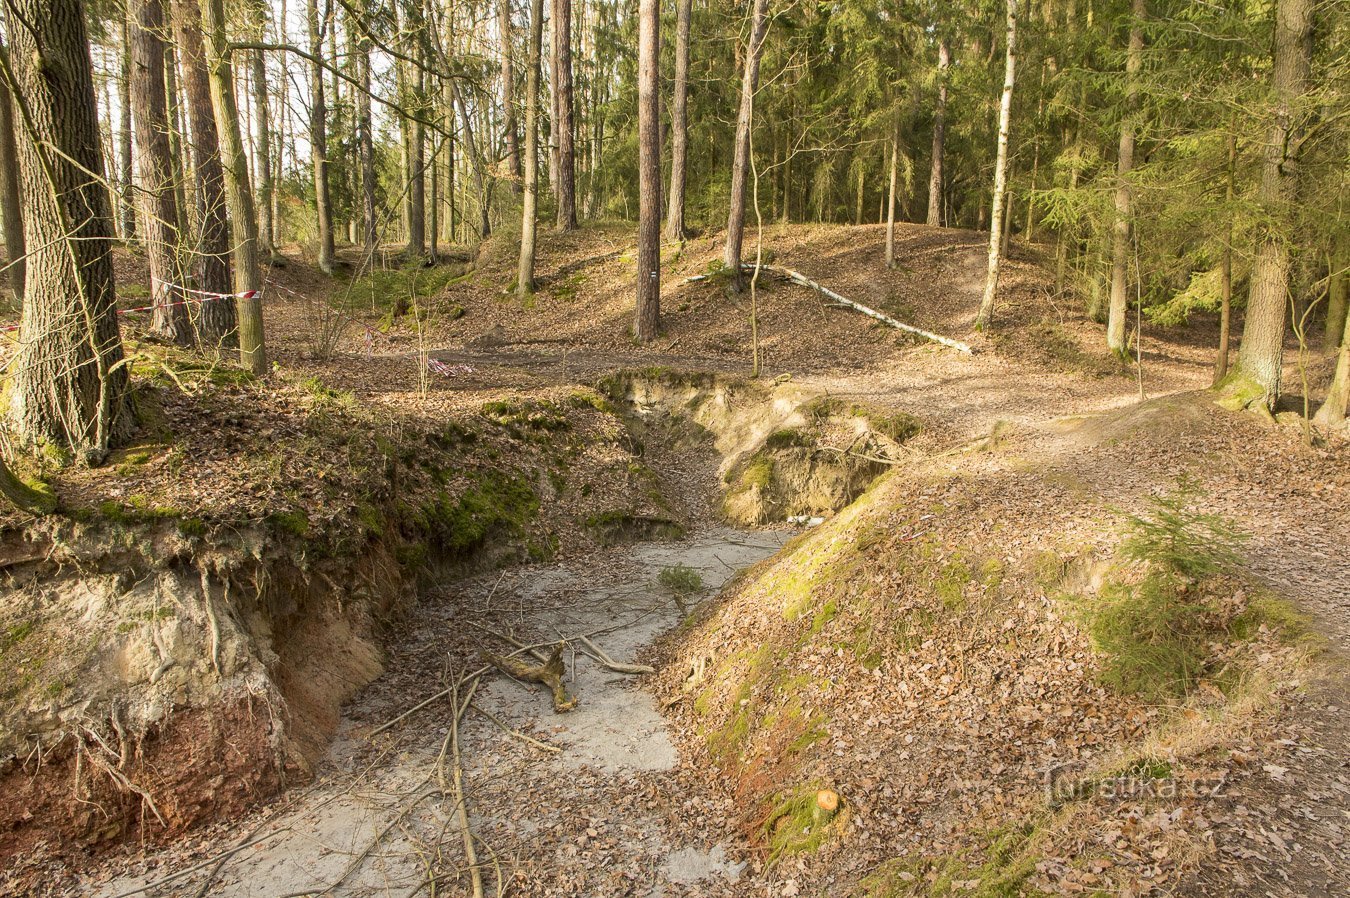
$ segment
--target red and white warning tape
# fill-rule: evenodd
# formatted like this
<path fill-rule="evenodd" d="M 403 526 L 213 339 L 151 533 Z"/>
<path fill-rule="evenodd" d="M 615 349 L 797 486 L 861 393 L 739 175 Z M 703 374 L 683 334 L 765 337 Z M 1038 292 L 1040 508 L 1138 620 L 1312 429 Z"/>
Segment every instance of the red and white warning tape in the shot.
<path fill-rule="evenodd" d="M 449 365 L 437 359 L 428 357 L 427 362 L 427 367 L 434 372 L 449 377 L 454 377 L 473 373 L 475 369 L 471 365 L 463 364 Z"/>
<path fill-rule="evenodd" d="M 176 290 L 186 294 L 193 294 L 199 298 L 188 298 L 172 302 L 155 305 L 118 309 L 116 315 L 123 316 L 129 314 L 152 312 L 157 308 L 201 304 L 223 299 L 250 299 L 257 295 L 259 291 L 244 291 L 239 293 L 223 294 L 198 290 L 177 285 L 166 282 L 165 286 L 172 290 Z M 0 332 L 12 332 L 20 329 L 21 324 L 0 325 Z"/>

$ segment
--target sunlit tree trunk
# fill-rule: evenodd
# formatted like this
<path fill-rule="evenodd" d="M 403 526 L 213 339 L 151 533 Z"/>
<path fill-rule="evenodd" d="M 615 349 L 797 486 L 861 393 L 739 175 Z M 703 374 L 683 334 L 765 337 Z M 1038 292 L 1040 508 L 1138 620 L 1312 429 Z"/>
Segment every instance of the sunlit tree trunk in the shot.
<path fill-rule="evenodd" d="M 1280 0 L 1277 4 L 1272 76 L 1274 107 L 1264 150 L 1263 172 L 1258 197 L 1265 216 L 1258 228 L 1250 281 L 1248 308 L 1241 342 L 1238 369 L 1260 392 L 1259 403 L 1272 410 L 1279 395 L 1291 267 L 1288 241 L 1292 238 L 1292 209 L 1297 187 L 1295 148 L 1297 132 L 1298 105 L 1308 88 L 1311 64 L 1312 0 Z"/>
<path fill-rule="evenodd" d="M 258 149 L 256 167 L 258 182 L 259 250 L 271 260 L 278 255 L 274 244 L 273 201 L 274 184 L 271 153 L 272 142 L 269 88 L 264 50 L 255 50 L 248 53 L 252 76 L 252 104 L 257 145 Z M 251 9 L 253 36 L 259 42 L 265 42 L 268 10 L 267 0 L 252 0 Z"/>
<path fill-rule="evenodd" d="M 886 214 L 885 265 L 888 269 L 895 267 L 895 212 L 898 184 L 898 150 L 900 138 L 900 128 L 898 118 L 892 140 Z"/>
<path fill-rule="evenodd" d="M 938 48 L 937 93 L 934 111 L 933 131 L 928 200 L 927 225 L 936 227 L 942 225 L 942 214 L 943 167 L 945 148 L 945 128 L 950 52 L 949 46 L 945 38 L 940 38 Z"/>
<path fill-rule="evenodd" d="M 362 238 L 367 254 L 374 253 L 379 241 L 376 202 L 376 178 L 372 127 L 373 123 L 371 100 L 369 94 L 371 87 L 371 42 L 362 27 L 356 43 L 355 69 L 360 88 L 355 91 L 357 151 L 360 169 L 361 197 Z"/>
<path fill-rule="evenodd" d="M 20 441 L 71 448 L 89 462 L 101 462 L 109 448 L 130 428 L 130 412 L 124 406 L 128 378 L 118 326 L 111 248 L 112 226 L 101 151 L 84 5 L 80 0 L 5 0 L 11 48 L 8 62 L 14 78 L 20 168 L 25 190 L 25 238 L 30 251 L 18 353 L 13 363 L 9 405 L 10 420 Z"/>
<path fill-rule="evenodd" d="M 1220 283 L 1220 331 L 1216 353 L 1213 383 L 1217 384 L 1228 374 L 1231 336 L 1233 232 L 1232 218 L 1227 219 L 1224 247 L 1221 258 Z M 1229 132 L 1227 149 L 1226 198 L 1227 207 L 1231 209 L 1234 196 L 1237 143 L 1236 132 Z"/>
<path fill-rule="evenodd" d="M 183 346 L 192 342 L 186 307 L 176 304 L 182 296 L 173 289 L 182 279 L 177 270 L 178 254 L 177 241 L 178 227 L 174 188 L 175 172 L 171 160 L 165 86 L 164 20 L 162 0 L 130 0 L 132 59 L 131 90 L 136 131 L 135 142 L 144 242 L 149 270 L 153 333 Z"/>
<path fill-rule="evenodd" d="M 1348 309 L 1350 307 L 1350 277 L 1346 269 L 1350 262 L 1350 237 L 1343 231 L 1332 239 L 1332 247 L 1328 255 L 1329 278 L 1328 291 L 1328 310 L 1325 330 L 1324 347 L 1327 352 L 1335 351 L 1341 343 Z"/>
<path fill-rule="evenodd" d="M 120 20 L 121 30 L 121 76 L 118 81 L 120 119 L 118 137 L 118 158 L 122 200 L 119 208 L 120 236 L 124 241 L 133 242 L 136 236 L 136 224 L 133 175 L 132 122 L 132 108 L 130 92 L 131 78 L 131 42 L 128 21 L 130 11 Z"/>
<path fill-rule="evenodd" d="M 239 349 L 242 367 L 260 375 L 267 372 L 267 363 L 260 293 L 262 286 L 258 258 L 257 222 L 235 95 L 235 84 L 224 11 L 224 0 L 205 0 L 202 13 L 210 91 L 221 149 L 228 210 L 232 224 L 232 257 L 237 309 Z"/>
<path fill-rule="evenodd" d="M 639 0 L 638 92 L 639 190 L 639 212 L 634 337 L 643 344 L 656 338 L 659 330 L 660 272 L 661 177 L 660 106 L 659 90 L 660 14 L 659 0 Z"/>
<path fill-rule="evenodd" d="M 452 81 L 452 91 L 455 104 L 458 108 L 464 135 L 464 148 L 468 156 L 468 162 L 475 180 L 479 213 L 479 237 L 485 239 L 491 234 L 490 211 L 486 178 L 483 161 L 479 154 L 473 128 L 472 119 L 466 107 L 456 82 Z"/>
<path fill-rule="evenodd" d="M 732 273 L 733 283 L 739 287 L 747 186 L 749 172 L 750 130 L 753 125 L 754 97 L 758 87 L 760 57 L 768 25 L 768 0 L 754 0 L 750 38 L 746 48 L 734 148 L 727 234 L 723 261 Z"/>
<path fill-rule="evenodd" d="M 992 208 L 986 282 L 979 312 L 975 324 L 976 330 L 987 331 L 991 326 L 1002 256 L 1002 235 L 1006 194 L 1008 142 L 1011 120 L 1011 110 L 1015 76 L 1016 48 L 1017 0 L 1006 0 L 1006 44 L 1005 71 L 1000 113 Z"/>
<path fill-rule="evenodd" d="M 522 178 L 522 170 L 515 111 L 515 79 L 512 55 L 512 0 L 498 0 L 498 25 L 500 48 L 500 94 L 503 113 L 502 126 L 508 171 L 514 179 Z M 513 189 L 519 193 L 521 186 L 518 180 L 513 180 Z"/>
<path fill-rule="evenodd" d="M 10 90 L 4 79 L 0 79 L 0 224 L 3 228 L 7 255 L 9 262 L 7 276 L 16 299 L 22 303 L 24 291 L 26 256 L 22 210 L 22 191 L 15 135 L 16 124 Z M 0 44 L 0 53 L 5 52 Z"/>
<path fill-rule="evenodd" d="M 321 24 L 316 0 L 307 0 L 306 9 L 310 52 L 316 59 L 311 62 L 310 83 L 310 120 L 309 124 L 313 178 L 315 190 L 319 268 L 326 274 L 334 273 L 334 237 L 327 140 L 327 111 L 323 67 L 316 61 L 324 56 L 324 28 L 331 24 L 327 15 Z"/>
<path fill-rule="evenodd" d="M 1128 310 L 1127 275 L 1132 223 L 1132 188 L 1131 184 L 1135 139 L 1135 114 L 1138 74 L 1140 68 L 1143 48 L 1142 23 L 1146 13 L 1145 0 L 1132 0 L 1133 22 L 1129 33 L 1126 68 L 1127 90 L 1127 110 L 1120 129 L 1115 197 L 1115 215 L 1113 223 L 1110 292 L 1106 338 L 1108 349 L 1120 356 L 1127 354 L 1126 323 Z"/>
<path fill-rule="evenodd" d="M 532 0 L 529 25 L 529 52 L 526 91 L 524 174 L 522 212 L 522 224 L 517 283 L 517 295 L 523 300 L 533 292 L 536 243 L 538 186 L 538 141 L 543 19 L 543 0 Z"/>
<path fill-rule="evenodd" d="M 687 150 L 689 66 L 689 44 L 691 24 L 692 0 L 676 0 L 675 66 L 671 115 L 671 165 L 669 193 L 666 210 L 665 239 L 670 242 L 681 242 L 686 234 L 684 217 Z"/>
<path fill-rule="evenodd" d="M 573 74 L 571 46 L 571 27 L 572 21 L 571 0 L 553 0 L 553 25 L 552 29 L 554 66 L 553 73 L 557 120 L 555 126 L 558 149 L 558 173 L 556 226 L 562 230 L 571 230 L 577 227 L 575 200 L 575 152 Z"/>

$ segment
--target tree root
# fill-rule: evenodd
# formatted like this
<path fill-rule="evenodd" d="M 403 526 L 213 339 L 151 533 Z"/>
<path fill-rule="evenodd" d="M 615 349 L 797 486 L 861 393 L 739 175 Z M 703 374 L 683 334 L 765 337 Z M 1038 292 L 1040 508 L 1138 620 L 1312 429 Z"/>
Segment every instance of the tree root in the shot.
<path fill-rule="evenodd" d="M 562 654 L 565 643 L 560 642 L 543 664 L 530 664 L 515 658 L 500 656 L 485 651 L 481 653 L 484 660 L 516 679 L 528 682 L 537 682 L 551 689 L 555 712 L 561 713 L 573 710 L 579 702 L 575 696 L 569 696 L 562 681 L 565 671 Z"/>

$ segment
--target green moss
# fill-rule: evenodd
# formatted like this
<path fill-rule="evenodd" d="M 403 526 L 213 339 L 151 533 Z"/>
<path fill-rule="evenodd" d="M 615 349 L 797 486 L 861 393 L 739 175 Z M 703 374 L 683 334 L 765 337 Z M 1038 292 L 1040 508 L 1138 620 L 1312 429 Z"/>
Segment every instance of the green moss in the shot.
<path fill-rule="evenodd" d="M 301 508 L 288 511 L 281 511 L 270 514 L 267 518 L 268 523 L 276 529 L 295 536 L 304 537 L 309 533 L 310 523 L 307 513 Z"/>
<path fill-rule="evenodd" d="M 177 527 L 180 534 L 186 537 L 201 537 L 205 535 L 206 531 L 206 524 L 201 518 L 195 517 L 185 517 L 178 522 Z"/>
<path fill-rule="evenodd" d="M 385 518 L 378 508 L 367 502 L 358 502 L 356 510 L 357 518 L 366 533 L 378 536 L 383 535 L 385 530 Z"/>
<path fill-rule="evenodd" d="M 813 618 L 811 627 L 809 631 L 811 635 L 815 635 L 821 632 L 828 623 L 834 619 L 838 612 L 838 604 L 836 600 L 832 598 L 826 601 L 817 611 Z"/>
<path fill-rule="evenodd" d="M 934 591 L 948 610 L 956 612 L 963 610 L 966 605 L 965 587 L 974 580 L 974 576 L 969 564 L 960 558 L 944 565 L 934 585 Z"/>
<path fill-rule="evenodd" d="M 776 796 L 772 809 L 762 827 L 762 833 L 769 850 L 767 863 L 770 867 L 786 856 L 815 852 L 826 842 L 835 828 L 832 820 L 817 820 L 817 793 L 823 787 L 819 784 L 805 784 L 781 792 Z"/>
<path fill-rule="evenodd" d="M 504 427 L 514 435 L 518 437 L 530 432 L 537 434 L 568 429 L 571 425 L 562 411 L 556 404 L 546 401 L 514 400 L 495 400 L 484 403 L 480 410 L 485 417 Z"/>
<path fill-rule="evenodd" d="M 1028 823 L 992 835 L 983 849 L 957 855 L 901 858 L 886 863 L 862 880 L 856 893 L 862 898 L 947 898 L 954 895 L 963 898 L 1017 898 L 1038 892 L 1027 892 L 1027 881 L 1035 871 L 1039 856 L 1036 852 L 1037 825 Z"/>
<path fill-rule="evenodd" d="M 902 412 L 883 411 L 871 406 L 863 405 L 853 405 L 849 411 L 852 416 L 865 418 L 872 430 L 882 434 L 897 443 L 903 443 L 919 434 L 923 428 L 921 422 L 913 416 Z"/>
<path fill-rule="evenodd" d="M 529 483 L 524 479 L 494 471 L 486 471 L 474 475 L 468 488 L 457 499 L 443 490 L 426 502 L 417 513 L 417 523 L 434 544 L 455 556 L 466 555 L 477 549 L 496 531 L 520 537 L 539 509 L 539 500 Z"/>
<path fill-rule="evenodd" d="M 593 514 L 587 518 L 585 525 L 597 542 L 606 546 L 625 544 L 641 541 L 680 539 L 684 534 L 684 528 L 673 520 L 659 516 L 643 515 L 631 510 L 615 509 Z"/>
<path fill-rule="evenodd" d="M 579 409 L 588 407 L 606 414 L 617 414 L 616 408 L 611 401 L 599 392 L 587 389 L 577 389 L 570 394 L 567 401 L 571 407 Z"/>
<path fill-rule="evenodd" d="M 764 447 L 769 450 L 784 449 L 798 447 L 810 447 L 814 445 L 815 440 L 810 433 L 800 428 L 785 428 L 773 432 L 765 440 Z"/>
<path fill-rule="evenodd" d="M 325 406 L 334 405 L 346 407 L 355 406 L 355 395 L 349 391 L 337 389 L 328 386 L 317 376 L 310 376 L 299 382 L 298 387 L 305 392 L 313 399 L 316 406 Z"/>
<path fill-rule="evenodd" d="M 1230 621 L 1229 630 L 1236 638 L 1245 640 L 1254 638 L 1263 627 L 1272 632 L 1289 644 L 1306 641 L 1312 632 L 1309 618 L 1289 602 L 1264 591 L 1258 591 L 1248 599 L 1247 607 Z"/>

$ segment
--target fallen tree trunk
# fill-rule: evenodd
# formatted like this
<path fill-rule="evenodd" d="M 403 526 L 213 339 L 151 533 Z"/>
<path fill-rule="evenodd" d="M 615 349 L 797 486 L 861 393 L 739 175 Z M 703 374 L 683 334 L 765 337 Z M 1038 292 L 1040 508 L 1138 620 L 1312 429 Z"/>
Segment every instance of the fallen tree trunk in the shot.
<path fill-rule="evenodd" d="M 838 304 L 845 306 L 892 327 L 967 354 L 972 354 L 972 348 L 967 344 L 939 334 L 901 322 L 877 310 L 847 298 L 806 277 L 799 272 L 784 267 L 771 265 L 760 265 L 759 270 L 778 274 L 797 284 L 814 290 Z M 697 282 L 706 279 L 708 275 L 697 275 L 686 279 L 685 283 Z M 753 272 L 755 265 L 747 263 L 742 265 L 743 270 Z"/>

